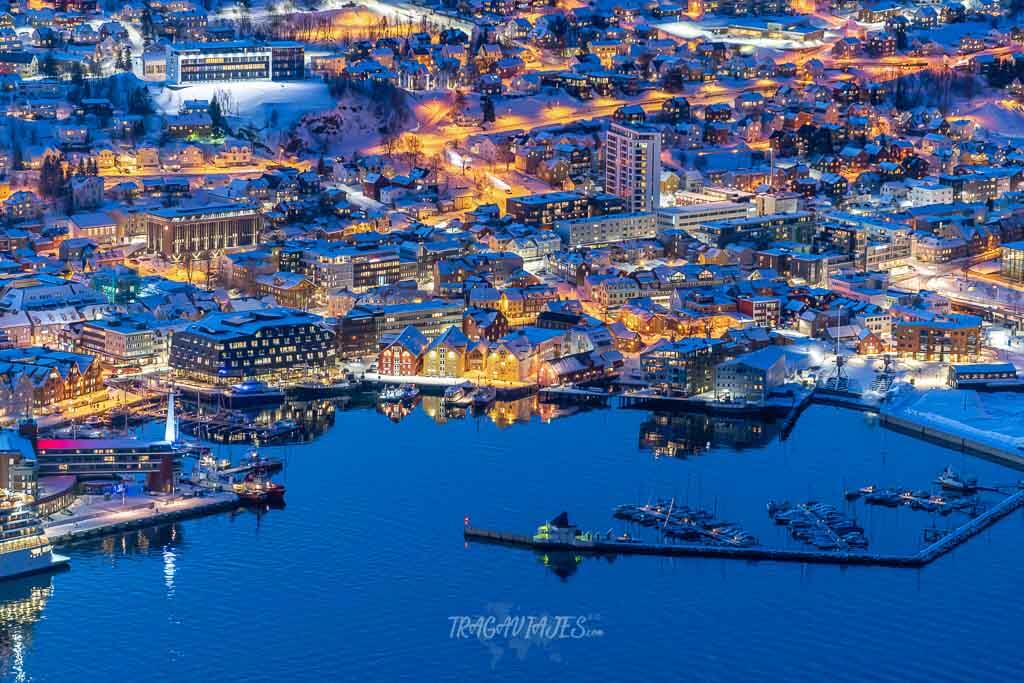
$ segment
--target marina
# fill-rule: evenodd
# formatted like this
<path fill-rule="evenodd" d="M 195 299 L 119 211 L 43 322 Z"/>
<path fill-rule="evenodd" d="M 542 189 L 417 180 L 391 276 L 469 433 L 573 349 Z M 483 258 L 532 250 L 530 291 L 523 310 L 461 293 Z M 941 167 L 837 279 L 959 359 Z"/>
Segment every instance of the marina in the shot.
<path fill-rule="evenodd" d="M 557 527 L 553 522 L 541 526 L 538 534 L 531 536 L 473 527 L 466 523 L 463 529 L 464 539 L 526 548 L 541 552 L 562 550 L 600 555 L 647 555 L 745 560 L 754 560 L 816 564 L 866 565 L 879 567 L 920 568 L 936 560 L 1024 505 L 1024 491 L 1019 491 L 916 553 L 907 555 L 891 555 L 841 549 L 833 552 L 774 548 L 755 546 L 728 546 L 704 544 L 664 543 L 647 543 L 630 538 L 584 533 L 571 526 Z"/>

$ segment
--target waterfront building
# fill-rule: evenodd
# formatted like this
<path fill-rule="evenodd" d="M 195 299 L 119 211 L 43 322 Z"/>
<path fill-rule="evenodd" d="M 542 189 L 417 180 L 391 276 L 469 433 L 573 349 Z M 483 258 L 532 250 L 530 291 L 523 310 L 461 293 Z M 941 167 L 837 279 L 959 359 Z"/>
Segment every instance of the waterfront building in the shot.
<path fill-rule="evenodd" d="M 396 335 L 388 335 L 381 340 L 381 347 L 377 359 L 379 374 L 387 376 L 410 376 L 419 375 L 422 365 L 424 351 L 427 345 L 427 338 L 413 326 L 408 326 Z"/>
<path fill-rule="evenodd" d="M 452 326 L 432 341 L 427 347 L 424 354 L 422 366 L 422 374 L 431 377 L 460 377 L 465 373 L 468 350 L 475 344 L 457 327 Z"/>
<path fill-rule="evenodd" d="M 334 333 L 326 327 L 321 316 L 288 308 L 273 308 L 237 313 L 211 313 L 172 336 L 169 361 L 171 368 L 180 376 L 213 383 L 234 383 L 246 380 L 264 380 L 291 375 L 306 378 L 311 370 L 327 368 L 333 364 L 336 354 Z"/>
<path fill-rule="evenodd" d="M 715 394 L 718 399 L 726 400 L 756 402 L 763 402 L 771 391 L 785 382 L 787 371 L 786 351 L 779 347 L 767 347 L 721 363 L 715 369 Z"/>
<path fill-rule="evenodd" d="M 714 386 L 714 369 L 722 360 L 724 353 L 724 342 L 718 339 L 702 338 L 688 338 L 676 342 L 661 340 L 640 354 L 640 364 L 645 380 L 650 386 L 658 388 L 663 391 L 688 396 L 709 392 Z"/>
<path fill-rule="evenodd" d="M 643 125 L 612 121 L 606 136 L 605 157 L 605 190 L 625 200 L 625 212 L 654 212 L 660 207 L 661 154 L 661 134 L 657 129 Z"/>
<path fill-rule="evenodd" d="M 1016 385 L 1018 380 L 1018 373 L 1016 367 L 1011 363 L 974 363 L 970 364 L 951 364 L 948 373 L 948 385 L 953 389 L 977 387 L 991 384 Z"/>
<path fill-rule="evenodd" d="M 82 479 L 145 475 L 149 490 L 169 491 L 181 469 L 182 450 L 167 441 L 146 441 L 126 438 L 122 439 L 61 439 L 39 438 L 35 444 L 38 476 L 42 477 L 58 475 L 74 475 Z"/>
<path fill-rule="evenodd" d="M 970 315 L 951 315 L 931 320 L 902 320 L 893 322 L 893 332 L 897 354 L 917 360 L 962 363 L 976 362 L 982 349 L 981 318 Z"/>
<path fill-rule="evenodd" d="M 157 209 L 146 214 L 146 227 L 149 250 L 171 260 L 179 261 L 192 258 L 218 256 L 228 249 L 253 245 L 257 243 L 262 225 L 262 216 L 254 205 L 241 203 L 194 207 Z"/>
<path fill-rule="evenodd" d="M 435 299 L 419 302 L 382 305 L 357 305 L 338 321 L 338 338 L 339 350 L 343 358 L 353 358 L 377 353 L 379 344 L 386 335 L 399 333 L 410 325 L 415 328 L 428 338 L 435 338 L 450 327 L 462 325 L 464 306 L 459 302 Z"/>

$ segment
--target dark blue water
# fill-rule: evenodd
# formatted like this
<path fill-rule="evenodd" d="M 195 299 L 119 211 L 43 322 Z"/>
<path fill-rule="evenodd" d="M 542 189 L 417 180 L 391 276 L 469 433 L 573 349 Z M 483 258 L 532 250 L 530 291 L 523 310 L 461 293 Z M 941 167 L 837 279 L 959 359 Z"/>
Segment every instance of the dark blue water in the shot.
<path fill-rule="evenodd" d="M 287 456 L 287 508 L 257 517 L 254 513 L 224 514 L 72 548 L 69 573 L 0 586 L 0 661 L 5 679 L 30 681 L 89 680 L 174 681 L 186 680 L 305 681 L 344 680 L 535 680 L 554 674 L 581 680 L 1008 680 L 1019 672 L 1023 514 L 1015 514 L 922 571 L 690 559 L 620 558 L 614 561 L 539 556 L 527 551 L 463 543 L 461 528 L 465 514 L 478 526 L 529 532 L 545 518 L 567 509 L 585 529 L 622 528 L 609 517 L 613 505 L 673 495 L 741 524 L 768 544 L 792 542 L 764 514 L 767 498 L 816 499 L 842 504 L 842 489 L 869 483 L 925 487 L 947 463 L 987 481 L 1015 481 L 1021 473 L 883 429 L 864 415 L 822 407 L 808 409 L 788 441 L 779 442 L 768 426 L 728 423 L 681 426 L 643 412 L 604 409 L 543 421 L 522 404 L 501 415 L 502 428 L 489 419 L 464 419 L 438 424 L 421 408 L 396 424 L 370 408 L 339 412 L 331 430 L 311 444 L 266 451 Z M 453 639 L 451 616 L 585 617 L 588 638 Z M 868 509 L 861 504 L 852 508 L 878 550 L 911 552 L 920 546 L 922 527 L 953 523 L 911 510 Z M 667 444 L 689 457 L 655 457 L 650 446 Z"/>

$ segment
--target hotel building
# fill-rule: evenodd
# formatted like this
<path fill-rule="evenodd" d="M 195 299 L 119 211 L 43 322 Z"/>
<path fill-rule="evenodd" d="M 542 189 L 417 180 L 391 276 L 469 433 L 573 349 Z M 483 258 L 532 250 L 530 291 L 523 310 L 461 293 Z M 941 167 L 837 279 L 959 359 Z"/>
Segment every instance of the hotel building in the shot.
<path fill-rule="evenodd" d="M 334 333 L 324 326 L 322 318 L 310 313 L 284 308 L 277 308 L 237 313 L 212 313 L 174 335 L 171 343 L 169 365 L 180 376 L 213 383 L 233 383 L 248 380 L 263 380 L 295 374 L 306 378 L 312 368 L 321 368 L 333 363 L 336 354 Z"/>

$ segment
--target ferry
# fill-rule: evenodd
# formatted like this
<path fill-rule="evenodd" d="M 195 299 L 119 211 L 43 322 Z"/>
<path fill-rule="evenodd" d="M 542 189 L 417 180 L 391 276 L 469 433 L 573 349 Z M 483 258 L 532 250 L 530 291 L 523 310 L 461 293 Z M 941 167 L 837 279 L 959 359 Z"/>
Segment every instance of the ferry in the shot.
<path fill-rule="evenodd" d="M 64 567 L 69 563 L 69 558 L 54 553 L 51 545 L 42 528 L 41 523 L 35 511 L 34 501 L 31 496 L 0 489 L 0 580 L 30 574 L 56 570 Z"/>

